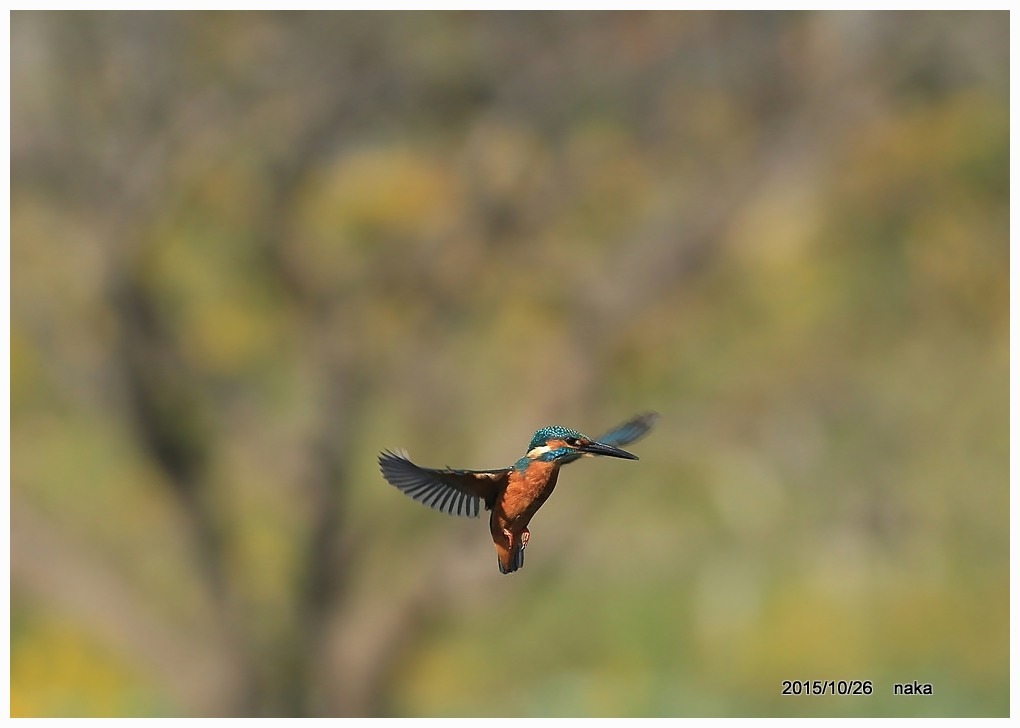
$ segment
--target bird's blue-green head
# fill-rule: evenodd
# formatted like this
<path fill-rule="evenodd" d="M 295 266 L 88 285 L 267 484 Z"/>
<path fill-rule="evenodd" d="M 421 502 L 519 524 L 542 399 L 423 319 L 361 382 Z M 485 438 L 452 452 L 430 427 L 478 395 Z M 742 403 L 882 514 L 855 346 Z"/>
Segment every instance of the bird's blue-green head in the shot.
<path fill-rule="evenodd" d="M 599 442 L 575 430 L 555 425 L 542 428 L 536 431 L 529 445 L 525 457 L 529 460 L 553 461 L 561 463 L 571 462 L 585 456 L 608 456 L 626 459 L 637 460 L 637 456 L 611 445 Z"/>

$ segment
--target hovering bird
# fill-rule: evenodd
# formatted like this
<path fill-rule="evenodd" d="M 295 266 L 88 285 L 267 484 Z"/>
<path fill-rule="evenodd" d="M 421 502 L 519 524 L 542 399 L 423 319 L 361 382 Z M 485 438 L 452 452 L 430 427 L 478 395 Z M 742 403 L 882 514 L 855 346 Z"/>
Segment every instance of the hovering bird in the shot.
<path fill-rule="evenodd" d="M 496 549 L 500 573 L 509 574 L 523 567 L 525 549 L 530 536 L 527 524 L 553 492 L 561 466 L 587 456 L 607 456 L 638 461 L 637 456 L 618 448 L 642 437 L 649 431 L 658 417 L 657 413 L 644 413 L 618 426 L 596 439 L 562 426 L 547 426 L 536 431 L 528 446 L 526 454 L 510 467 L 496 470 L 425 469 L 410 461 L 405 452 L 383 451 L 379 457 L 380 470 L 388 482 L 417 501 L 447 514 L 470 517 L 479 517 L 482 506 L 490 512 L 490 532 Z"/>

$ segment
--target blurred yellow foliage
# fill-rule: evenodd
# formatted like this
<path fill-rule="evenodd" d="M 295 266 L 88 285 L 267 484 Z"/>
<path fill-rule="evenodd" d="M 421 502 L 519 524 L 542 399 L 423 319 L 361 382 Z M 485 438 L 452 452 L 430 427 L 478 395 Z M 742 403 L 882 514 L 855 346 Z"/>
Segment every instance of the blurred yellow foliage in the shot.
<path fill-rule="evenodd" d="M 11 650 L 11 717 L 107 717 L 131 715 L 157 715 L 163 712 L 159 700 L 150 690 L 146 676 L 138 674 L 137 667 L 120 659 L 92 637 L 74 629 L 66 622 L 34 615 L 20 620 L 12 635 Z"/>

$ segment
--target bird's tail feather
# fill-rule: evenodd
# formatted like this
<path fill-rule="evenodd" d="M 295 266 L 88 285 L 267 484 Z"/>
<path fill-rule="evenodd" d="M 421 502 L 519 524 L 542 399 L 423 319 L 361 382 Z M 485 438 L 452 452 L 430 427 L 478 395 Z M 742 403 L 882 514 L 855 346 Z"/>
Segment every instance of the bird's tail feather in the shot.
<path fill-rule="evenodd" d="M 524 563 L 524 548 L 522 544 L 516 543 L 507 550 L 500 549 L 497 555 L 497 560 L 501 574 L 507 574 L 512 573 L 523 567 Z"/>

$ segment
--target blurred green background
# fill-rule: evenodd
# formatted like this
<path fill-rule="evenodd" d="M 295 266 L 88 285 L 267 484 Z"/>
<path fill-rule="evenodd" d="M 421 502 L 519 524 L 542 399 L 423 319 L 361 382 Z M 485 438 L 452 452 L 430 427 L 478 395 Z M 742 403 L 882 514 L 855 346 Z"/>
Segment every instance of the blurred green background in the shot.
<path fill-rule="evenodd" d="M 273 715 L 364 716 L 1003 716 L 1009 714 L 1008 427 L 1008 16 L 1006 12 L 144 13 L 13 12 L 11 23 L 12 714 L 24 716 Z M 662 412 L 658 428 L 634 447 L 642 462 L 584 462 L 565 470 L 556 494 L 536 518 L 525 570 L 500 576 L 484 522 L 448 518 L 411 502 L 380 478 L 377 451 L 402 446 L 422 465 L 485 468 L 512 464 L 539 425 L 558 423 L 595 434 L 646 408 Z M 872 696 L 782 697 L 783 680 L 871 679 Z M 892 696 L 893 682 L 932 683 L 931 697 Z"/>

